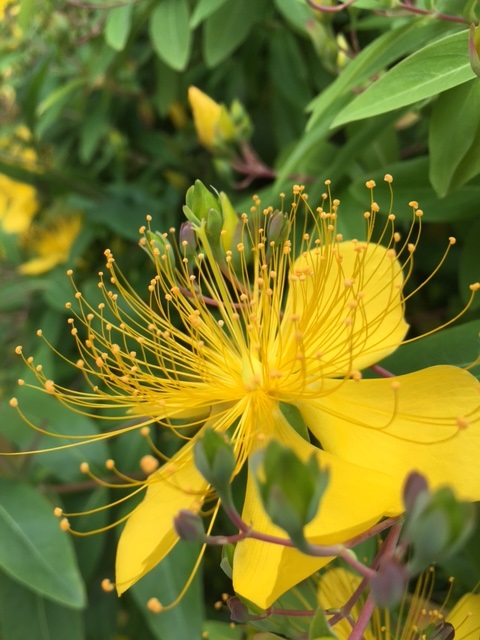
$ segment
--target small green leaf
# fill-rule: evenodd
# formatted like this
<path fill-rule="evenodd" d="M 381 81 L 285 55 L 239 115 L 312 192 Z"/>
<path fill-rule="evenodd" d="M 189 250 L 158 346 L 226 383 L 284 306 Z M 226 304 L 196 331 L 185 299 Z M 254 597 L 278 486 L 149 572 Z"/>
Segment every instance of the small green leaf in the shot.
<path fill-rule="evenodd" d="M 42 597 L 10 578 L 7 574 L 0 572 L 0 618 L 2 622 L 2 639 L 7 640 L 24 640 L 28 638 L 39 640 L 57 640 L 61 638 L 72 640 L 84 640 L 83 618 L 80 612 L 59 605 L 47 599 Z"/>
<path fill-rule="evenodd" d="M 319 608 L 316 612 L 313 618 L 309 631 L 308 640 L 323 640 L 326 638 L 332 638 L 337 639 L 337 635 L 333 631 L 328 623 L 323 609 Z"/>
<path fill-rule="evenodd" d="M 338 116 L 334 121 L 332 127 L 340 126 L 352 121 L 359 120 L 390 111 L 419 101 L 461 84 L 475 77 L 468 58 L 468 31 L 449 35 L 419 50 L 395 66 L 350 103 Z"/>
<path fill-rule="evenodd" d="M 30 486 L 7 478 L 0 478 L 0 493 L 2 497 L 0 505 L 0 566 L 10 576 L 38 594 L 69 607 L 79 609 L 85 607 L 85 594 L 69 535 L 60 530 L 58 519 L 54 517 L 51 503 Z"/>
<path fill-rule="evenodd" d="M 110 9 L 107 14 L 105 30 L 105 39 L 109 46 L 117 51 L 121 51 L 124 49 L 127 42 L 131 27 L 131 20 L 133 5 L 131 2 L 127 2 L 126 4 Z"/>
<path fill-rule="evenodd" d="M 190 56 L 192 39 L 189 21 L 189 5 L 187 0 L 160 0 L 152 13 L 150 21 L 150 35 L 153 47 L 159 57 L 169 66 L 177 71 L 183 71 L 186 67 Z"/>

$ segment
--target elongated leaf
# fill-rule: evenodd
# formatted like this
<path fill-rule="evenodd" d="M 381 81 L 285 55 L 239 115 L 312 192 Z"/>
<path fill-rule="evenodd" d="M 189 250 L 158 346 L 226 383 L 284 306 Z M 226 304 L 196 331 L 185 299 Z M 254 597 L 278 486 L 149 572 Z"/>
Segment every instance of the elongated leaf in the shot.
<path fill-rule="evenodd" d="M 200 550 L 198 546 L 190 543 L 178 543 L 164 560 L 132 587 L 131 592 L 154 637 L 163 640 L 171 638 L 200 638 L 204 619 L 203 598 L 201 587 L 200 576 L 198 572 L 187 592 L 174 608 L 156 615 L 148 611 L 145 605 L 150 598 L 155 596 L 165 605 L 172 603 L 180 593 L 187 581 L 197 559 Z"/>
<path fill-rule="evenodd" d="M 24 640 L 28 638 L 39 640 L 57 640 L 64 638 L 70 640 L 84 640 L 83 622 L 81 613 L 72 609 L 64 607 L 38 595 L 10 578 L 4 573 L 0 571 L 0 618 L 2 622 L 2 640 Z"/>
<path fill-rule="evenodd" d="M 203 55 L 207 66 L 214 67 L 228 58 L 231 53 L 244 42 L 258 18 L 265 4 L 262 0 L 243 0 L 239 2 L 235 0 L 228 0 L 216 12 L 209 16 L 205 22 L 205 27 L 203 43 Z"/>
<path fill-rule="evenodd" d="M 83 585 L 76 562 L 70 537 L 60 529 L 58 519 L 53 516 L 51 503 L 30 486 L 7 478 L 0 478 L 0 563 L 1 568 L 10 576 L 41 596 L 73 608 L 79 609 L 85 607 L 85 595 Z"/>
<path fill-rule="evenodd" d="M 173 69 L 181 72 L 185 69 L 189 59 L 191 50 L 191 34 L 189 22 L 189 6 L 187 0 L 160 0 L 152 13 L 150 21 L 150 35 L 153 47 L 160 58 Z"/>
<path fill-rule="evenodd" d="M 480 171 L 480 156 L 478 152 L 480 139 L 480 82 L 476 79 L 441 94 L 435 103 L 430 120 L 429 139 L 430 163 L 430 180 L 438 195 L 442 197 L 451 190 L 464 184 Z"/>
<path fill-rule="evenodd" d="M 227 0 L 199 0 L 199 2 L 197 3 L 190 19 L 190 27 L 193 29 L 203 22 L 207 17 L 213 13 L 223 5 Z"/>
<path fill-rule="evenodd" d="M 445 37 L 413 54 L 394 67 L 356 98 L 339 115 L 333 122 L 333 128 L 352 121 L 359 120 L 412 104 L 473 79 L 475 75 L 471 68 L 468 56 L 468 31 L 463 31 Z"/>
<path fill-rule="evenodd" d="M 55 105 L 59 104 L 64 105 L 70 98 L 72 93 L 73 93 L 82 86 L 86 84 L 86 79 L 82 78 L 76 78 L 56 89 L 50 94 L 38 105 L 37 112 L 37 116 L 42 116 L 44 113 Z"/>
<path fill-rule="evenodd" d="M 348 93 L 354 88 L 361 87 L 366 79 L 380 72 L 393 62 L 405 55 L 416 50 L 423 45 L 458 28 L 450 23 L 445 23 L 420 20 L 416 20 L 386 33 L 372 41 L 358 56 L 347 65 L 338 78 L 315 98 L 308 107 L 312 112 L 307 128 L 311 130 L 328 109 L 341 97 Z"/>
<path fill-rule="evenodd" d="M 383 177 L 387 170 L 394 178 L 394 212 L 398 219 L 410 221 L 412 215 L 407 203 L 412 200 L 418 201 L 424 213 L 423 222 L 450 222 L 472 218 L 478 213 L 474 205 L 480 200 L 480 184 L 471 184 L 443 198 L 439 198 L 433 190 L 429 181 L 429 157 L 422 157 L 396 163 L 364 176 L 364 180 L 360 179 L 350 189 L 350 193 L 363 208 L 365 204 L 365 181 L 371 179 L 375 180 L 378 186 L 375 193 L 375 198 L 384 212 L 388 207 L 389 197 L 388 189 L 382 189 Z"/>
<path fill-rule="evenodd" d="M 114 50 L 121 51 L 124 49 L 127 42 L 131 26 L 131 20 L 133 4 L 129 2 L 125 4 L 108 10 L 105 32 L 105 40 Z"/>

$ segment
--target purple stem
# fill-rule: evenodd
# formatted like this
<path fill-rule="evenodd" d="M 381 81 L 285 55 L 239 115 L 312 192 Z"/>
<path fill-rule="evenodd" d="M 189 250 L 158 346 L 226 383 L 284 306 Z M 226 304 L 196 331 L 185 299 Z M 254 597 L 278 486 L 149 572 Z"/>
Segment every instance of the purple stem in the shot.
<path fill-rule="evenodd" d="M 382 367 L 378 365 L 373 365 L 369 368 L 381 376 L 381 377 L 386 378 L 395 377 L 395 374 L 392 373 Z"/>

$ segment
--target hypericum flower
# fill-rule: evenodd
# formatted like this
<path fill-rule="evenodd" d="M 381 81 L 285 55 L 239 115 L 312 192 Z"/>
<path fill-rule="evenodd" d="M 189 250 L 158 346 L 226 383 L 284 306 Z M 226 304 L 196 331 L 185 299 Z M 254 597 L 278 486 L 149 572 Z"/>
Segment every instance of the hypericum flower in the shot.
<path fill-rule="evenodd" d="M 39 208 L 39 206 L 36 189 L 30 185 L 14 180 L 0 173 L 0 224 L 6 233 L 22 233 L 26 231 Z"/>
<path fill-rule="evenodd" d="M 99 273 L 104 300 L 97 308 L 89 305 L 75 285 L 75 302 L 66 304 L 73 314 L 68 321 L 80 354 L 76 366 L 86 379 L 87 391 L 67 389 L 46 378 L 40 365 L 25 357 L 46 392 L 73 410 L 87 415 L 115 408 L 131 422 L 98 437 L 106 438 L 139 428 L 148 438 L 148 424 L 170 432 L 184 445 L 172 458 L 152 448 L 165 463 L 157 470 L 149 463 L 148 480 L 133 485 L 147 490 L 144 499 L 129 515 L 117 549 L 116 588 L 120 595 L 164 558 L 178 540 L 171 521 L 182 508 L 196 512 L 215 497 L 195 467 L 191 449 L 207 426 L 227 435 L 235 448 L 237 475 L 254 451 L 273 438 L 292 448 L 304 461 L 314 452 L 321 467 L 329 469 L 329 483 L 318 514 L 306 528 L 306 536 L 315 544 L 340 543 L 366 530 L 384 516 L 402 513 L 401 493 L 405 478 L 414 467 L 426 476 L 432 488 L 449 482 L 462 500 L 480 499 L 480 403 L 478 381 L 466 370 L 452 366 L 437 366 L 403 376 L 364 380 L 360 371 L 375 364 L 404 343 L 408 326 L 404 318 L 405 300 L 419 290 L 405 294 L 420 236 L 422 211 L 411 201 L 413 223 L 404 240 L 395 228 L 395 215 L 389 211 L 374 243 L 372 235 L 379 208 L 371 196 L 370 209 L 364 213 L 367 241 L 345 241 L 336 229 L 339 201 L 324 193 L 321 206 L 312 211 L 302 186 L 295 186 L 290 211 L 277 210 L 262 206 L 257 195 L 249 212 L 241 214 L 238 239 L 229 250 L 222 245 L 222 217 L 199 188 L 199 209 L 184 208 L 189 221 L 182 228 L 177 242 L 174 228 L 161 235 L 143 227 L 141 245 L 152 255 L 156 268 L 147 285 L 147 301 L 133 290 L 121 273 L 110 250 L 106 251 L 106 272 Z M 301 554 L 298 550 L 248 539 L 236 545 L 232 580 L 236 592 L 265 609 L 289 588 L 321 567 L 327 561 Z M 256 530 L 280 537 L 283 532 L 272 524 L 261 506 L 254 479 L 248 476 L 242 518 Z M 290 425 L 287 416 L 295 407 L 321 446 L 315 446 Z M 71 434 L 72 444 L 91 440 Z M 16 398 L 11 403 L 26 419 Z M 471 285 L 471 301 L 480 284 Z"/>
<path fill-rule="evenodd" d="M 413 594 L 406 594 L 398 611 L 390 612 L 376 607 L 363 636 L 366 640 L 425 640 L 430 637 L 460 640 L 476 640 L 480 633 L 480 594 L 469 593 L 460 598 L 451 609 L 449 605 L 451 588 L 444 603 L 437 606 L 432 600 L 434 581 L 434 571 L 432 569 L 419 577 Z M 318 589 L 319 605 L 326 610 L 337 611 L 344 607 L 361 583 L 361 578 L 342 568 L 335 568 L 325 572 L 320 578 Z M 352 625 L 357 620 L 361 607 L 358 600 L 347 616 L 331 627 L 339 640 L 348 640 L 352 631 Z M 445 635 L 431 635 L 434 629 L 440 630 L 443 626 Z M 454 635 L 447 635 L 447 630 L 454 631 Z"/>
<path fill-rule="evenodd" d="M 235 135 L 235 128 L 231 118 L 225 106 L 216 102 L 203 92 L 196 87 L 190 86 L 188 92 L 188 98 L 192 110 L 194 122 L 199 142 L 210 151 L 217 143 L 228 141 L 233 139 Z"/>
<path fill-rule="evenodd" d="M 63 264 L 68 260 L 72 246 L 80 231 L 82 223 L 81 214 L 75 213 L 55 219 L 47 228 L 32 227 L 24 239 L 27 246 L 36 257 L 26 262 L 19 266 L 19 272 L 25 275 L 38 275 L 46 272 L 52 269 L 59 264 Z"/>

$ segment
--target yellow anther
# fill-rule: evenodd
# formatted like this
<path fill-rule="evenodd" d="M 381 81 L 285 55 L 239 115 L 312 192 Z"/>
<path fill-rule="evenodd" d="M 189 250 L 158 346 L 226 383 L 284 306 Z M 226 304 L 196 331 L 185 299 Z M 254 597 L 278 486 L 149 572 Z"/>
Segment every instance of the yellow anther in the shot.
<path fill-rule="evenodd" d="M 140 463 L 140 467 L 145 474 L 146 475 L 150 475 L 158 469 L 159 465 L 158 460 L 154 456 L 150 455 L 146 455 L 141 458 Z"/>
<path fill-rule="evenodd" d="M 80 464 L 80 472 L 85 474 L 89 473 L 89 469 L 90 470 L 88 462 L 85 461 Z"/>
<path fill-rule="evenodd" d="M 114 590 L 114 586 L 112 582 L 108 579 L 106 578 L 101 581 L 101 587 L 104 592 L 111 592 Z"/>
<path fill-rule="evenodd" d="M 63 509 L 59 507 L 55 507 L 53 512 L 55 517 L 62 517 L 63 515 Z"/>
<path fill-rule="evenodd" d="M 147 605 L 147 609 L 153 613 L 158 614 L 162 612 L 163 608 L 162 604 L 160 602 L 157 598 L 153 597 L 148 600 Z"/>
<path fill-rule="evenodd" d="M 61 530 L 66 532 L 70 530 L 70 524 L 67 518 L 63 518 L 60 522 L 60 526 Z"/>
<path fill-rule="evenodd" d="M 9 400 L 9 405 L 14 408 L 17 408 L 18 406 L 18 402 L 17 398 L 14 397 Z"/>
<path fill-rule="evenodd" d="M 384 177 L 384 181 L 390 184 L 393 182 L 393 178 L 392 175 L 387 173 Z"/>
<path fill-rule="evenodd" d="M 54 382 L 51 380 L 46 380 L 44 384 L 44 387 L 47 393 L 53 394 L 55 393 L 55 389 Z"/>

